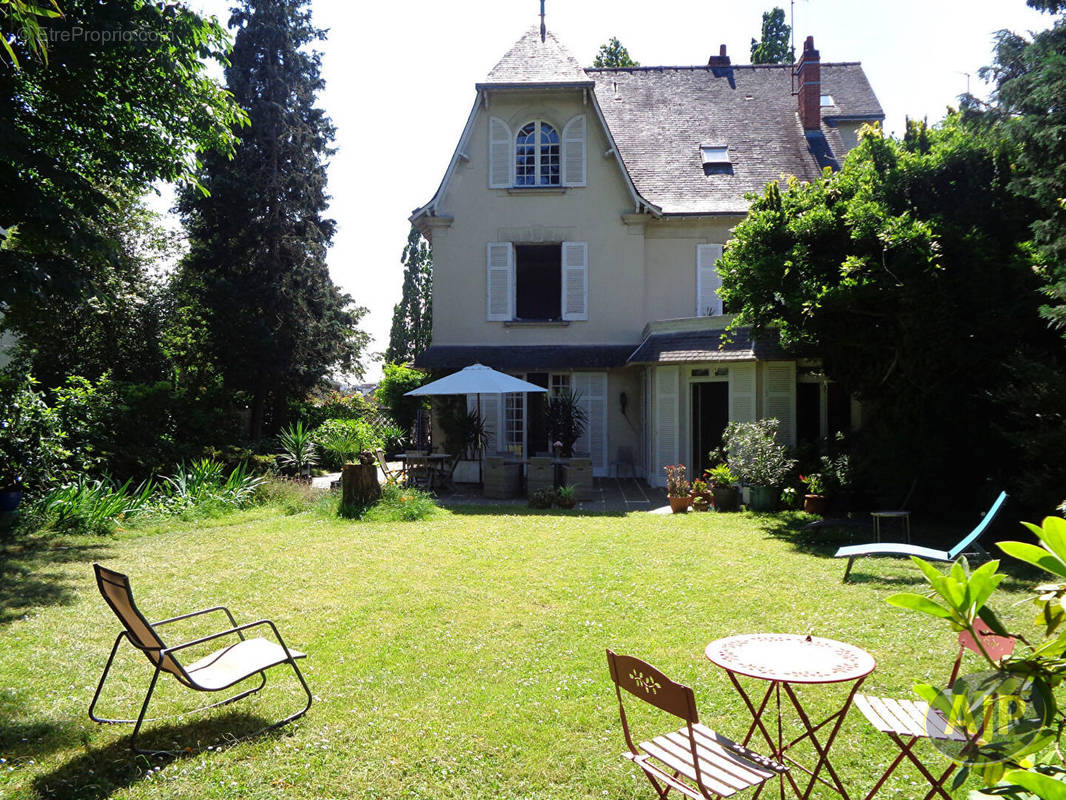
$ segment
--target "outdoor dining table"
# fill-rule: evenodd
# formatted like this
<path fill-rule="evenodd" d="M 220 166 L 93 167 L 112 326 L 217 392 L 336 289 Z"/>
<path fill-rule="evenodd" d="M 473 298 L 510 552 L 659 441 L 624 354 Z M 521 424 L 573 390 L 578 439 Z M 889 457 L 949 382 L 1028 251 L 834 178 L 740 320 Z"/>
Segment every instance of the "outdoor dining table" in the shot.
<path fill-rule="evenodd" d="M 714 641 L 706 646 L 705 655 L 711 662 L 725 671 L 751 713 L 753 721 L 742 743 L 745 747 L 758 730 L 772 751 L 771 757 L 801 770 L 811 776 L 803 791 L 790 771 L 782 774 L 780 780 L 780 796 L 784 798 L 786 780 L 797 797 L 808 799 L 816 782 L 820 782 L 847 799 L 848 795 L 829 759 L 829 752 L 860 685 L 876 666 L 873 656 L 860 648 L 838 641 L 809 635 L 777 634 L 751 634 L 732 636 Z M 815 725 L 803 706 L 795 689 L 796 685 L 832 684 L 852 682 L 850 691 L 840 708 Z M 787 742 L 783 731 L 781 693 L 790 701 L 805 732 Z M 806 767 L 790 756 L 788 752 L 808 738 L 818 756 L 813 768 Z M 739 681 L 738 675 L 768 682 L 765 693 L 757 703 Z M 771 713 L 771 700 L 775 701 L 777 721 L 775 737 L 764 720 L 764 714 Z M 828 732 L 823 741 L 819 741 L 818 732 L 828 726 Z M 818 775 L 824 768 L 832 783 Z"/>
<path fill-rule="evenodd" d="M 406 453 L 402 453 L 395 456 L 395 459 L 402 463 L 402 473 L 406 482 L 408 478 L 408 460 L 419 462 L 424 462 L 429 469 L 434 478 L 430 480 L 434 483 L 437 476 L 443 479 L 444 471 L 444 465 L 452 458 L 448 454 L 442 453 L 431 453 L 423 455 L 414 455 Z"/>

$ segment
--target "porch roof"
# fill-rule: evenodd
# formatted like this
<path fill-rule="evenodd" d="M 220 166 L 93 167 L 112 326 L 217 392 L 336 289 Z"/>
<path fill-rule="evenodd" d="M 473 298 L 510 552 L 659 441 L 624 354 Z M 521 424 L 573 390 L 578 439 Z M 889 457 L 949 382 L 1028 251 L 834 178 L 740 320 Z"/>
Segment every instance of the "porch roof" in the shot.
<path fill-rule="evenodd" d="M 686 331 L 650 334 L 627 360 L 630 364 L 749 361 L 786 359 L 790 357 L 781 347 L 777 337 L 753 339 L 749 328 L 739 328 L 734 331 L 712 330 Z"/>
<path fill-rule="evenodd" d="M 628 357 L 633 351 L 633 345 L 538 346 L 433 345 L 415 359 L 414 364 L 417 368 L 433 370 L 460 369 L 474 363 L 480 363 L 501 371 L 567 369 L 599 369 L 625 366 Z"/>

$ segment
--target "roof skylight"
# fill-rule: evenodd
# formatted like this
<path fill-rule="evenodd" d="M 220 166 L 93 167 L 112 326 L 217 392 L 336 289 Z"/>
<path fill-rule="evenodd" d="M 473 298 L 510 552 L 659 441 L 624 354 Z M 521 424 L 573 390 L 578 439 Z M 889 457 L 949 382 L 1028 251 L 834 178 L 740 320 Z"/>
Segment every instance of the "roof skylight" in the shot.
<path fill-rule="evenodd" d="M 732 164 L 727 145 L 720 145 L 700 144 L 700 151 L 702 162 L 704 166 L 711 165 L 727 165 Z"/>
<path fill-rule="evenodd" d="M 835 102 L 832 96 L 828 94 L 821 94 L 820 97 L 820 106 L 823 107 L 831 106 L 835 106 Z"/>

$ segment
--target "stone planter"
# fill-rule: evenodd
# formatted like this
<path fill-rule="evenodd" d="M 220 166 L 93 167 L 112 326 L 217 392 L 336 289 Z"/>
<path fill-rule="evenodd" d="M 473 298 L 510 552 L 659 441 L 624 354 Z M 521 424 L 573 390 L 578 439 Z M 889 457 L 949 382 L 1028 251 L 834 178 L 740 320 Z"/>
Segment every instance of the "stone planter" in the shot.
<path fill-rule="evenodd" d="M 778 497 L 778 492 L 774 487 L 758 486 L 752 486 L 750 489 L 750 510 L 758 512 L 766 512 L 773 511 Z"/>
<path fill-rule="evenodd" d="M 452 477 L 453 482 L 458 483 L 478 483 L 480 479 L 477 460 L 460 460 L 457 464 Z"/>
<path fill-rule="evenodd" d="M 733 486 L 717 486 L 712 489 L 713 501 L 715 508 L 721 512 L 727 512 L 736 511 L 739 506 L 739 492 L 737 488 Z"/>

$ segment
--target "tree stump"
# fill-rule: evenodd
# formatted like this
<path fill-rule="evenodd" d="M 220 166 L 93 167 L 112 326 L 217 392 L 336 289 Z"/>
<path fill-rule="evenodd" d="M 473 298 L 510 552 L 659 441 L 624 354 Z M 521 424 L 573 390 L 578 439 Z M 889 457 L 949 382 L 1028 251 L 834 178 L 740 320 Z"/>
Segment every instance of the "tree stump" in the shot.
<path fill-rule="evenodd" d="M 342 485 L 342 501 L 343 505 L 367 506 L 381 498 L 381 489 L 378 479 L 378 469 L 375 463 L 361 463 L 359 464 L 347 464 L 343 467 L 341 479 Z"/>

